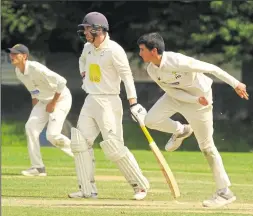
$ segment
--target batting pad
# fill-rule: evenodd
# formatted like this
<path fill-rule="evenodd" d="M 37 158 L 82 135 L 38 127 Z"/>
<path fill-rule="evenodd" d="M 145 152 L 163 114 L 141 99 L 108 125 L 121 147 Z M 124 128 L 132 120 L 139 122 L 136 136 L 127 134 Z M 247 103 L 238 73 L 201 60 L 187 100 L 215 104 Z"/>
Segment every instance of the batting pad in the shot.
<path fill-rule="evenodd" d="M 149 188 L 149 183 L 147 179 L 143 175 L 136 160 L 133 155 L 129 150 L 124 144 L 123 142 L 115 139 L 110 139 L 100 143 L 100 145 L 108 159 L 116 163 L 119 168 L 121 172 L 129 183 L 134 189 L 141 189 L 148 190 Z"/>
<path fill-rule="evenodd" d="M 88 150 L 88 145 L 84 138 L 82 136 L 80 131 L 79 130 L 75 128 L 71 128 L 71 149 L 74 155 L 74 157 L 76 169 L 77 176 L 79 185 L 82 192 L 85 197 L 90 197 L 91 195 L 92 188 L 90 179 L 90 175 L 93 164 L 92 163 L 92 158 Z"/>

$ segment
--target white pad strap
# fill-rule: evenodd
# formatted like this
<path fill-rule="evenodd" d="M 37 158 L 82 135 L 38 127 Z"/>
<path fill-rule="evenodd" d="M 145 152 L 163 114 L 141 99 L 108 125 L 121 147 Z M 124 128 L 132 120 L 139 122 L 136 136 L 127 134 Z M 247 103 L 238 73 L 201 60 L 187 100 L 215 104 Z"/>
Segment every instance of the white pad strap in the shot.
<path fill-rule="evenodd" d="M 144 177 L 134 156 L 124 144 L 123 142 L 115 139 L 110 139 L 104 141 L 100 143 L 100 145 L 104 152 L 107 158 L 116 163 L 119 168 L 121 172 L 129 183 L 134 189 L 141 189 L 148 190 L 150 186 L 148 180 Z"/>
<path fill-rule="evenodd" d="M 95 157 L 93 148 L 89 148 L 89 152 L 92 159 L 92 163 L 90 177 L 92 189 L 92 192 L 93 194 L 98 193 L 97 190 L 97 189 L 95 181 Z"/>
<path fill-rule="evenodd" d="M 92 158 L 88 150 L 88 145 L 86 141 L 79 130 L 75 128 L 71 128 L 71 148 L 74 155 L 77 176 L 79 185 L 82 192 L 85 197 L 90 197 L 91 195 L 92 190 L 90 176 L 92 164 Z"/>

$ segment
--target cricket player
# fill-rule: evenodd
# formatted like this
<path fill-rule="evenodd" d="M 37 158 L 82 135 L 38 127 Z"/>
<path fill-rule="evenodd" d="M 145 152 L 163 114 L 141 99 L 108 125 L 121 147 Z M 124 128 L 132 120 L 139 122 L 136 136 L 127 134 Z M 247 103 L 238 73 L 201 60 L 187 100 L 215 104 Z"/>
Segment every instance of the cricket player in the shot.
<path fill-rule="evenodd" d="M 122 106 L 122 102 L 119 96 L 121 79 L 123 80 L 125 87 L 131 110 L 146 111 L 144 107 L 137 103 L 137 99 L 135 87 L 132 74 L 126 54 L 122 47 L 110 38 L 108 33 L 109 27 L 107 19 L 103 14 L 96 12 L 90 12 L 84 18 L 83 23 L 79 25 L 79 29 L 78 33 L 82 38 L 85 37 L 87 41 L 84 46 L 82 53 L 79 59 L 80 74 L 83 78 L 83 83 L 82 88 L 88 94 L 86 98 L 78 119 L 77 128 L 72 128 L 71 133 L 71 148 L 74 155 L 77 176 L 80 191 L 68 194 L 69 198 L 96 198 L 98 195 L 94 177 L 94 165 L 93 142 L 101 131 L 103 140 L 100 145 L 106 157 L 116 164 L 134 191 L 134 199 L 140 200 L 146 197 L 149 186 L 148 180 L 144 177 L 134 156 L 124 144 L 123 138 L 122 121 L 123 111 Z"/>
<path fill-rule="evenodd" d="M 235 196 L 229 188 L 231 184 L 223 165 L 222 159 L 213 141 L 213 127 L 212 86 L 212 80 L 203 73 L 211 74 L 217 77 L 231 86 L 241 98 L 248 99 L 248 95 L 246 91 L 246 85 L 240 82 L 226 72 L 214 65 L 194 59 L 179 53 L 165 51 L 165 45 L 162 37 L 157 33 L 150 33 L 142 36 L 138 39 L 137 43 L 139 47 L 139 54 L 142 58 L 144 62 L 149 62 L 147 69 L 149 76 L 166 92 L 148 112 L 145 118 L 145 124 L 149 128 L 173 134 L 164 148 L 168 151 L 173 151 L 180 147 L 184 139 L 190 136 L 193 131 L 196 137 L 200 149 L 203 153 L 212 171 L 214 179 L 216 184 L 217 190 L 213 197 L 210 199 L 203 201 L 203 206 L 208 207 L 216 207 L 225 205 L 236 200 Z M 176 113 L 180 113 L 185 117 L 189 124 L 184 125 L 177 121 L 173 121 L 170 117 Z M 135 117 L 144 118 L 136 113 Z"/>
<path fill-rule="evenodd" d="M 46 124 L 48 123 L 46 134 L 47 139 L 55 146 L 59 148 L 69 156 L 73 156 L 70 146 L 70 139 L 61 134 L 62 126 L 71 107 L 72 101 L 72 97 L 70 92 L 66 85 L 66 79 L 46 67 L 38 62 L 28 60 L 29 54 L 28 48 L 22 44 L 18 44 L 8 49 L 11 62 L 15 67 L 15 71 L 18 79 L 23 83 L 31 95 L 33 107 L 29 118 L 25 126 L 28 144 L 28 149 L 32 168 L 22 171 L 22 174 L 26 176 L 46 176 L 45 166 L 42 160 L 40 149 L 39 136 Z"/>

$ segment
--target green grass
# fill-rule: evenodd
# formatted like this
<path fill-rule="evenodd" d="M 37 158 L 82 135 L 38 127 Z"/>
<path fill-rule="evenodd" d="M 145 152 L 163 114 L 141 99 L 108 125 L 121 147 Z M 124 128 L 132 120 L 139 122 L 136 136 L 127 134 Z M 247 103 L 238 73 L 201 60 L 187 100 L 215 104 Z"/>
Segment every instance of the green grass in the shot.
<path fill-rule="evenodd" d="M 244 215 L 253 215 L 253 175 L 252 168 L 253 160 L 252 153 L 222 153 L 223 160 L 227 171 L 233 184 L 232 189 L 236 194 L 238 199 L 235 203 L 220 209 L 206 209 L 201 206 L 201 201 L 211 195 L 215 189 L 211 174 L 204 158 L 200 152 L 183 152 L 163 153 L 175 175 L 181 191 L 181 196 L 178 200 L 180 204 L 174 202 L 172 197 L 154 157 L 150 151 L 146 150 L 137 150 L 133 151 L 144 173 L 150 181 L 151 189 L 144 201 L 131 201 L 133 193 L 129 185 L 127 184 L 114 164 L 105 158 L 103 152 L 99 149 L 95 149 L 96 161 L 96 174 L 97 184 L 99 191 L 99 199 L 95 200 L 75 200 L 67 198 L 67 193 L 77 191 L 77 182 L 73 159 L 68 157 L 58 149 L 45 147 L 41 149 L 44 162 L 46 166 L 48 175 L 47 177 L 25 177 L 20 175 L 20 171 L 29 167 L 29 159 L 26 147 L 2 146 L 2 216 L 37 216 L 41 215 L 68 216 L 72 215 L 79 216 L 87 215 L 91 216 L 100 215 L 107 216 L 115 215 L 134 216 L 132 215 L 151 216 L 165 215 L 172 216 L 193 216 L 208 215 L 222 216 L 231 215 L 235 216 Z"/>
<path fill-rule="evenodd" d="M 1 133 L 2 145 L 11 146 L 19 146 L 23 145 L 24 146 L 26 145 L 25 126 L 25 122 L 21 121 L 3 121 L 1 124 Z"/>
<path fill-rule="evenodd" d="M 253 149 L 252 143 L 253 137 L 252 130 L 253 130 L 252 126 L 248 125 L 244 125 L 240 122 L 220 121 L 216 121 L 214 124 L 214 140 L 217 147 L 219 151 L 230 152 L 248 152 Z M 26 146 L 25 128 L 25 122 L 19 121 L 7 121 L 5 120 L 2 124 L 1 128 L 2 136 L 2 145 L 7 146 Z M 123 126 L 124 128 L 124 140 L 126 145 L 131 149 L 150 150 L 148 145 L 145 137 L 136 123 L 131 121 L 125 121 Z M 158 131 L 150 130 L 151 134 L 159 147 L 163 150 L 165 144 L 172 135 L 164 133 Z M 199 151 L 198 145 L 196 140 L 194 136 L 192 136 L 183 142 L 185 143 L 180 147 L 180 151 Z M 101 136 L 99 136 L 96 141 L 94 146 L 97 148 L 101 140 Z"/>

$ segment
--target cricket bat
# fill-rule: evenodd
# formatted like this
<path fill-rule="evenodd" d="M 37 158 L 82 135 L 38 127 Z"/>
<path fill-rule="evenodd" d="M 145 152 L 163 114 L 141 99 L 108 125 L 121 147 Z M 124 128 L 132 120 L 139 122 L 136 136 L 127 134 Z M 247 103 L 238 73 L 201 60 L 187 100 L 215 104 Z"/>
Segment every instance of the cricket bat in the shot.
<path fill-rule="evenodd" d="M 174 198 L 175 199 L 179 197 L 180 197 L 180 193 L 178 185 L 174 176 L 168 164 L 163 155 L 159 149 L 155 142 L 151 136 L 145 125 L 141 125 L 139 121 L 139 124 L 141 128 L 149 143 L 149 145 L 156 158 L 158 163 L 169 186 L 171 191 Z"/>

